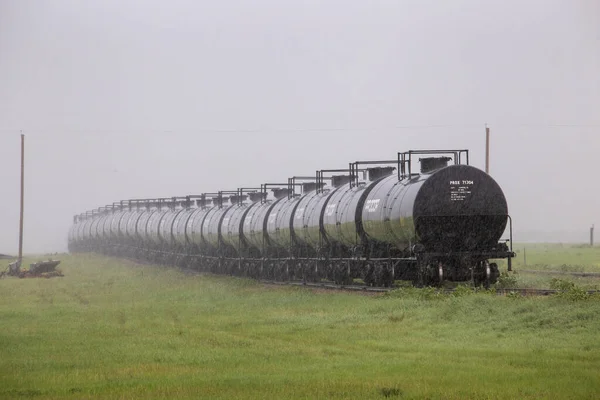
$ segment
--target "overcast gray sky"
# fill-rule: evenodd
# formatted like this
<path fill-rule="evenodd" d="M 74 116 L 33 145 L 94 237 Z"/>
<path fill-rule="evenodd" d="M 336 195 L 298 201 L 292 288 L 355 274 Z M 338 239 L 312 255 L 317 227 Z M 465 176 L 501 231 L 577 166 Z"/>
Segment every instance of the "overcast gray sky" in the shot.
<path fill-rule="evenodd" d="M 96 0 L 0 0 L 0 252 L 17 252 L 20 129 L 25 132 L 27 141 L 25 252 L 64 251 L 72 215 L 125 198 L 180 195 L 255 185 L 325 168 L 343 167 L 355 159 L 394 158 L 396 151 L 425 148 L 469 148 L 473 165 L 484 167 L 484 123 L 492 127 L 492 174 L 504 189 L 515 224 L 517 240 L 546 240 L 545 231 L 555 240 L 585 240 L 590 223 L 600 224 L 600 0 L 508 0 L 316 1 L 246 0 L 216 1 Z"/>

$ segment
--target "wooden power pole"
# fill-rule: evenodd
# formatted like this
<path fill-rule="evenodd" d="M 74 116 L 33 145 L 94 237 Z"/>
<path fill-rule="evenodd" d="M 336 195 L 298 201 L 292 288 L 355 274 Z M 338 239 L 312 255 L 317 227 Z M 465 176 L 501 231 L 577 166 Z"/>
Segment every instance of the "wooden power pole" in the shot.
<path fill-rule="evenodd" d="M 20 203 L 20 216 L 19 239 L 19 257 L 18 259 L 19 265 L 21 264 L 23 251 L 23 232 L 24 210 L 24 160 L 25 136 L 21 132 L 21 180 Z"/>
<path fill-rule="evenodd" d="M 490 146 L 490 131 L 489 126 L 488 128 L 486 124 L 486 159 L 485 170 L 487 174 L 489 174 L 489 170 Z"/>

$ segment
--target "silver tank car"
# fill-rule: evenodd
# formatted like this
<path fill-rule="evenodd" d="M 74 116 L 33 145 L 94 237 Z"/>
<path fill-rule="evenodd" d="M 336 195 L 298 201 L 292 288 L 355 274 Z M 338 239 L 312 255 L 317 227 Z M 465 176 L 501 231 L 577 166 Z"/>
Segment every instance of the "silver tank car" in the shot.
<path fill-rule="evenodd" d="M 217 208 L 216 207 L 208 207 L 202 203 L 199 207 L 193 211 L 187 222 L 185 230 L 188 243 L 192 245 L 197 247 L 208 246 L 208 243 L 204 239 L 202 233 L 202 228 L 205 218 L 210 214 L 215 212 Z"/>
<path fill-rule="evenodd" d="M 293 215 L 291 227 L 296 240 L 297 244 L 306 245 L 317 249 L 320 245 L 320 218 L 321 210 L 328 197 L 329 190 L 325 191 L 317 190 L 316 185 L 308 185 L 304 184 L 304 189 L 306 193 L 300 200 Z"/>
<path fill-rule="evenodd" d="M 110 213 L 104 221 L 101 228 L 101 237 L 106 241 L 110 239 L 110 230 L 112 223 L 113 219 L 120 217 L 120 215 L 118 211 Z"/>
<path fill-rule="evenodd" d="M 135 242 L 137 239 L 137 222 L 146 211 L 141 209 L 136 209 L 129 214 L 129 218 L 125 221 L 124 220 L 125 225 L 125 229 L 121 228 L 122 232 L 125 232 L 126 239 L 126 243 L 130 244 Z"/>
<path fill-rule="evenodd" d="M 293 233 L 292 220 L 295 211 L 300 202 L 301 198 L 297 197 L 290 197 L 276 203 L 267 215 L 266 226 L 267 235 L 271 244 L 282 249 L 288 249 L 293 245 L 292 237 Z"/>
<path fill-rule="evenodd" d="M 107 221 L 108 221 L 112 218 L 112 214 L 109 213 L 100 218 L 99 222 L 97 226 L 97 231 L 96 235 L 99 240 L 104 240 L 108 237 L 105 236 L 105 226 L 107 225 Z"/>
<path fill-rule="evenodd" d="M 146 231 L 145 240 L 151 245 L 157 246 L 156 245 L 160 244 L 160 240 L 159 227 L 160 223 L 165 216 L 171 211 L 167 209 L 157 209 L 150 215 L 146 224 Z"/>
<path fill-rule="evenodd" d="M 325 208 L 323 214 L 323 228 L 329 241 L 337 243 L 349 247 L 359 246 L 361 243 L 360 219 L 358 217 L 360 213 L 359 207 L 363 204 L 361 201 L 381 178 L 392 173 L 394 169 L 388 168 L 374 168 L 369 171 L 369 181 L 360 183 L 356 185 L 346 184 L 341 187 L 332 195 Z"/>
<path fill-rule="evenodd" d="M 127 215 L 128 211 L 123 210 L 119 210 L 113 214 L 110 225 L 108 229 L 108 239 L 111 240 L 116 240 L 119 236 L 119 226 L 122 219 Z"/>
<path fill-rule="evenodd" d="M 158 228 L 158 239 L 160 246 L 173 246 L 173 225 L 175 218 L 184 210 L 177 208 L 176 204 L 171 204 L 169 209 L 164 211 L 164 214 L 159 223 Z"/>
<path fill-rule="evenodd" d="M 93 220 L 89 217 L 85 217 L 85 219 L 79 224 L 79 228 L 76 236 L 77 238 L 78 243 L 85 243 L 89 235 L 89 226 Z"/>
<path fill-rule="evenodd" d="M 136 235 L 136 240 L 143 242 L 149 243 L 149 240 L 147 232 L 147 227 L 150 220 L 154 215 L 158 212 L 156 208 L 144 211 L 137 220 L 135 231 Z"/>
<path fill-rule="evenodd" d="M 186 247 L 189 243 L 189 239 L 186 233 L 186 227 L 191 216 L 197 209 L 187 208 L 189 209 L 183 209 L 174 219 L 172 231 L 175 244 L 181 247 Z"/>
<path fill-rule="evenodd" d="M 102 215 L 93 219 L 92 219 L 91 223 L 89 227 L 88 239 L 91 240 L 96 240 L 98 239 L 97 232 L 98 225 L 100 221 L 106 216 Z"/>
<path fill-rule="evenodd" d="M 257 250 L 259 254 L 264 255 L 267 249 L 271 246 L 269 237 L 267 233 L 267 227 L 268 217 L 277 204 L 287 198 L 290 192 L 288 189 L 274 189 L 274 199 L 267 199 L 267 193 L 262 194 L 254 199 L 254 203 L 250 207 L 243 220 L 242 229 L 242 234 L 248 245 Z"/>
<path fill-rule="evenodd" d="M 222 204 L 227 202 L 229 199 L 220 199 L 221 203 L 210 209 L 203 221 L 201 231 L 203 240 L 214 249 L 218 249 L 220 244 L 221 234 L 221 228 L 222 222 L 228 211 L 234 206 L 227 204 Z"/>
<path fill-rule="evenodd" d="M 245 243 L 242 230 L 242 223 L 245 216 L 249 209 L 249 205 L 243 202 L 246 200 L 246 196 L 241 196 L 244 198 L 240 199 L 236 197 L 231 197 L 232 206 L 228 208 L 222 220 L 220 229 L 223 242 L 233 247 L 238 253 Z"/>

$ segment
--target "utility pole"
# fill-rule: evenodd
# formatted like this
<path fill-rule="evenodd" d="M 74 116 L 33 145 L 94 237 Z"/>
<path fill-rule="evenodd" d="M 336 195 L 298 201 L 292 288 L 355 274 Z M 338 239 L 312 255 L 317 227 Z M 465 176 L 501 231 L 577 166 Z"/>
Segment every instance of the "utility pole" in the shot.
<path fill-rule="evenodd" d="M 594 230 L 595 226 L 593 224 L 590 229 L 590 246 L 593 247 L 594 245 Z"/>
<path fill-rule="evenodd" d="M 490 130 L 486 123 L 485 129 L 486 131 L 486 159 L 485 170 L 488 175 L 489 173 L 489 168 L 490 148 Z"/>
<path fill-rule="evenodd" d="M 22 261 L 23 247 L 23 231 L 24 209 L 24 159 L 25 137 L 21 129 L 21 180 L 20 203 L 20 217 L 19 240 L 19 255 L 18 262 L 20 266 Z"/>

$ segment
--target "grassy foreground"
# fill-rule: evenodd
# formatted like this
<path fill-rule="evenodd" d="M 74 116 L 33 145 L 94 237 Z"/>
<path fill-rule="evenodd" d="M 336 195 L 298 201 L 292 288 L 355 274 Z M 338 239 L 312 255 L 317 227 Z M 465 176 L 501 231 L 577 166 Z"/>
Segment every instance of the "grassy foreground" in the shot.
<path fill-rule="evenodd" d="M 563 298 L 539 298 L 503 297 L 482 293 L 459 296 L 433 295 L 430 291 L 406 290 L 382 296 L 321 292 L 295 288 L 266 287 L 250 280 L 223 277 L 186 275 L 180 271 L 90 255 L 60 256 L 65 277 L 50 279 L 0 279 L 0 398 L 200 398 L 223 399 L 341 398 L 524 399 L 554 398 L 593 399 L 600 393 L 600 302 L 596 297 L 576 302 Z"/>

